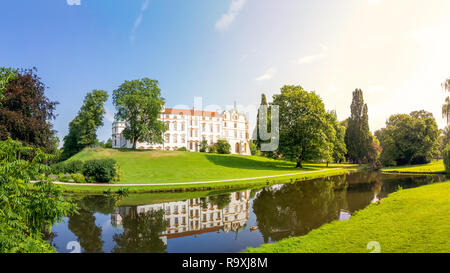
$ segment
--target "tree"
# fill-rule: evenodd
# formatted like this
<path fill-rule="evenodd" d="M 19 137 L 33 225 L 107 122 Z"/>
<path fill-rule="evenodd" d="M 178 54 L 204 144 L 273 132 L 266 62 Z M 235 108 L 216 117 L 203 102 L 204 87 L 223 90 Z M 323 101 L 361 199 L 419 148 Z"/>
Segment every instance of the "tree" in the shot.
<path fill-rule="evenodd" d="M 348 126 L 346 131 L 345 140 L 346 145 L 348 152 L 348 156 L 351 161 L 361 164 L 362 162 L 367 161 L 369 152 L 369 148 L 372 142 L 372 139 L 370 135 L 368 120 L 368 108 L 363 99 L 363 93 L 361 89 L 356 89 L 353 93 L 353 99 L 351 105 L 351 115 L 348 119 Z"/>
<path fill-rule="evenodd" d="M 22 143 L 29 146 L 42 148 L 48 153 L 54 152 L 54 136 L 55 132 L 52 128 L 51 120 L 55 119 L 56 116 L 54 112 L 58 102 L 54 102 L 48 99 L 45 95 L 46 88 L 37 75 L 37 70 L 34 68 L 15 71 L 15 70 L 1 69 L 2 84 L 6 83 L 3 88 L 3 98 L 0 98 L 0 140 L 5 140 L 9 137 Z M 5 77 L 5 74 L 10 75 Z"/>
<path fill-rule="evenodd" d="M 140 80 L 126 81 L 117 89 L 113 91 L 113 102 L 117 111 L 115 118 L 119 120 L 125 121 L 127 125 L 123 132 L 124 137 L 133 143 L 133 149 L 136 149 L 137 142 L 163 143 L 163 139 L 162 135 L 166 129 L 163 123 L 158 120 L 158 116 L 163 109 L 164 105 L 164 99 L 158 86 L 158 81 L 144 78 Z"/>
<path fill-rule="evenodd" d="M 265 117 L 262 117 L 263 121 L 265 118 L 267 121 L 267 130 L 270 131 L 270 126 L 269 121 L 270 121 L 268 117 L 270 117 L 270 108 L 267 102 L 266 96 L 263 92 L 261 95 L 261 102 L 260 107 L 266 107 L 267 109 L 267 115 L 266 113 Z M 254 136 L 255 134 L 255 143 L 258 149 L 261 149 L 261 143 L 262 141 L 259 133 L 260 123 L 260 115 L 258 110 L 256 126 Z"/>
<path fill-rule="evenodd" d="M 77 115 L 69 124 L 69 133 L 64 139 L 62 158 L 64 160 L 72 156 L 82 150 L 83 148 L 96 145 L 98 142 L 96 132 L 99 127 L 103 125 L 103 116 L 105 113 L 104 104 L 108 98 L 107 92 L 102 90 L 94 90 L 86 94 L 83 104 Z"/>
<path fill-rule="evenodd" d="M 447 125 L 449 125 L 450 119 L 450 97 L 445 98 L 445 102 L 442 106 L 442 117 L 446 119 Z M 450 78 L 447 78 L 442 84 L 444 91 L 446 91 L 450 92 Z"/>
<path fill-rule="evenodd" d="M 333 147 L 332 158 L 336 163 L 340 163 L 345 161 L 345 156 L 347 152 L 347 149 L 345 143 L 345 136 L 346 128 L 338 122 L 337 117 L 337 115 L 335 111 L 330 111 L 328 114 L 329 121 L 332 125 L 334 127 L 335 135 L 334 139 L 332 139 Z"/>
<path fill-rule="evenodd" d="M 386 123 L 386 127 L 379 130 L 375 134 L 380 141 L 383 150 L 381 154 L 381 160 L 384 165 L 393 165 L 420 164 L 427 163 L 439 153 L 439 145 L 438 138 L 440 133 L 435 120 L 431 113 L 422 110 L 412 112 L 409 114 L 399 114 L 390 116 Z"/>
<path fill-rule="evenodd" d="M 281 89 L 281 94 L 274 95 L 272 105 L 279 105 L 279 146 L 277 152 L 287 158 L 297 162 L 296 167 L 302 168 L 302 161 L 306 160 L 331 159 L 333 144 L 330 140 L 334 138 L 335 134 L 333 127 L 329 122 L 329 118 L 322 101 L 319 96 L 312 92 L 307 92 L 300 86 L 283 86 Z"/>
<path fill-rule="evenodd" d="M 0 68 L 0 100 L 3 99 L 4 99 L 4 90 L 8 82 L 9 82 L 15 78 L 17 77 L 17 70 L 11 68 L 1 67 Z M 0 107 L 1 105 L 1 100 L 0 102 Z"/>

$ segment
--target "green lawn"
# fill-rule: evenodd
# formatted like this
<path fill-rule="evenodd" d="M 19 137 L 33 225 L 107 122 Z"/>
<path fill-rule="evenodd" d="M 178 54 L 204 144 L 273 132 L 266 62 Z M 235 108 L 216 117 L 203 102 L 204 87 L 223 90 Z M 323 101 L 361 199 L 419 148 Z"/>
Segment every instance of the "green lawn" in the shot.
<path fill-rule="evenodd" d="M 278 175 L 319 170 L 325 168 L 325 164 L 304 164 L 304 169 L 299 169 L 295 168 L 295 163 L 285 161 L 268 159 L 263 157 L 236 155 L 223 155 L 202 153 L 186 152 L 160 151 L 124 151 L 109 149 L 87 149 L 74 156 L 70 160 L 86 160 L 96 158 L 112 158 L 116 160 L 124 174 L 120 184 L 139 184 L 162 183 L 171 183 L 233 179 Z M 338 164 L 330 165 L 330 169 L 343 166 Z"/>
<path fill-rule="evenodd" d="M 373 204 L 355 214 L 349 221 L 335 221 L 309 233 L 305 236 L 288 238 L 273 244 L 265 244 L 258 248 L 250 248 L 245 252 L 299 252 L 340 253 L 357 252 L 368 253 L 367 244 L 372 241 L 379 242 L 381 252 L 388 253 L 394 252 L 401 253 L 411 253 L 450 252 L 450 182 L 444 182 L 396 192 L 383 199 L 381 204 Z"/>
<path fill-rule="evenodd" d="M 445 173 L 445 168 L 443 162 L 443 160 L 435 160 L 430 163 L 426 164 L 416 165 L 409 165 L 401 166 L 387 167 L 382 169 L 383 172 L 407 173 Z"/>

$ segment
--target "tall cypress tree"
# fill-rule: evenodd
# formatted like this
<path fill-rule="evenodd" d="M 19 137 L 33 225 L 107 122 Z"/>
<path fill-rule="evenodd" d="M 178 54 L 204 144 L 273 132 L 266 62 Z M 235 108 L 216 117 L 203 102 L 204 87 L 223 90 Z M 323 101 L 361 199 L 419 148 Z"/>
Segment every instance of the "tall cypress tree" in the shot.
<path fill-rule="evenodd" d="M 260 137 L 259 130 L 260 126 L 259 121 L 260 119 L 259 110 L 257 116 L 257 121 L 255 129 L 256 130 L 255 134 L 256 136 L 255 143 L 259 150 L 261 147 L 261 142 L 262 142 Z M 263 93 L 262 92 L 261 98 L 261 102 L 260 107 L 262 106 L 266 106 L 268 107 L 267 98 L 266 100 L 266 95 Z M 269 110 L 267 107 L 268 111 L 270 111 Z"/>
<path fill-rule="evenodd" d="M 346 145 L 348 152 L 348 156 L 351 161 L 355 163 L 361 163 L 368 160 L 369 154 L 369 150 L 371 143 L 371 135 L 369 130 L 368 117 L 368 108 L 363 99 L 363 93 L 361 89 L 356 89 L 353 93 L 353 99 L 351 105 L 351 115 L 348 120 L 348 127 L 346 131 L 345 140 Z"/>

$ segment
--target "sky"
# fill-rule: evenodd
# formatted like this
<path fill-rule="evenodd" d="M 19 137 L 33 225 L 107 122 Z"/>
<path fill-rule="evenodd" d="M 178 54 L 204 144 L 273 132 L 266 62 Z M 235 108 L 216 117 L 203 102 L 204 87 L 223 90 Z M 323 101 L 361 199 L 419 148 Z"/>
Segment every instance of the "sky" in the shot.
<path fill-rule="evenodd" d="M 323 100 L 328 110 L 336 110 L 340 121 L 349 117 L 353 89 L 362 89 L 369 111 L 369 123 L 371 131 L 383 128 L 389 115 L 423 109 L 432 112 L 441 129 L 446 125 L 441 115 L 441 107 L 447 95 L 440 85 L 450 74 L 450 0 L 282 0 L 38 0 L 6 0 L 0 2 L 0 66 L 23 68 L 37 67 L 39 75 L 48 88 L 46 95 L 59 103 L 54 127 L 61 141 L 68 132 L 68 123 L 76 116 L 87 92 L 97 89 L 106 90 L 111 96 L 106 104 L 105 125 L 97 131 L 99 140 L 107 140 L 111 135 L 111 123 L 114 118 L 112 91 L 125 81 L 147 77 L 158 80 L 167 107 L 194 106 L 194 97 L 201 97 L 203 106 L 215 105 L 206 110 L 224 109 L 236 102 L 249 116 L 250 127 L 255 124 L 256 108 L 260 101 L 261 93 L 265 93 L 270 101 L 283 85 L 300 85 L 308 91 L 315 91 Z"/>

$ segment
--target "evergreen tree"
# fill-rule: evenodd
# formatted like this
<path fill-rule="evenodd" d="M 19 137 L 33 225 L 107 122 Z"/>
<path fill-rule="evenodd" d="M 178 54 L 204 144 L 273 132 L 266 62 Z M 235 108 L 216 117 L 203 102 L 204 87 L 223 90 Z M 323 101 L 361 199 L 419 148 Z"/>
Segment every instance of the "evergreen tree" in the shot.
<path fill-rule="evenodd" d="M 369 130 L 368 117 L 368 108 L 363 99 L 363 93 L 361 89 L 356 89 L 353 93 L 353 99 L 351 105 L 351 115 L 348 119 L 348 125 L 345 136 L 345 142 L 348 152 L 348 157 L 352 162 L 361 164 L 363 162 L 368 160 L 369 156 L 369 150 L 372 143 L 372 139 L 371 134 Z"/>

